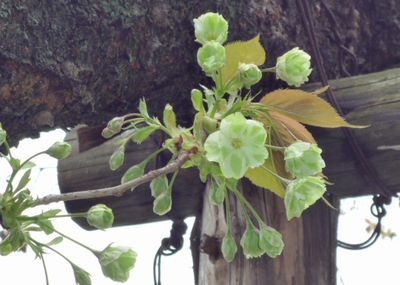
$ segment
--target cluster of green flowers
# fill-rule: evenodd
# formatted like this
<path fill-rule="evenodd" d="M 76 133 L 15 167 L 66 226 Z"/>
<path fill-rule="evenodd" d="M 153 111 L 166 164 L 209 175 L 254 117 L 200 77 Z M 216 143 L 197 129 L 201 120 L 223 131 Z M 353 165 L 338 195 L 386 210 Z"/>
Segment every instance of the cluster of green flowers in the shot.
<path fill-rule="evenodd" d="M 237 246 L 233 234 L 229 200 L 230 195 L 235 196 L 242 205 L 247 227 L 240 240 L 240 244 L 246 257 L 257 257 L 264 254 L 274 257 L 280 254 L 284 246 L 280 233 L 266 224 L 238 189 L 238 181 L 245 176 L 250 169 L 263 168 L 266 160 L 273 159 L 270 154 L 271 126 L 260 120 L 249 90 L 246 96 L 242 96 L 242 90 L 248 90 L 262 79 L 262 72 L 276 72 L 276 76 L 292 86 L 297 86 L 307 81 L 310 74 L 310 56 L 303 51 L 295 48 L 278 58 L 276 67 L 260 69 L 260 60 L 247 60 L 256 56 L 238 56 L 230 44 L 224 45 L 228 37 L 228 23 L 220 14 L 209 12 L 194 19 L 195 40 L 201 45 L 197 52 L 197 62 L 206 75 L 214 81 L 216 87 L 210 88 L 201 85 L 202 90 L 192 89 L 191 96 L 193 107 L 197 111 L 192 128 L 184 128 L 177 125 L 175 113 L 170 105 L 165 106 L 163 121 L 150 117 L 144 100 L 140 101 L 139 112 L 112 119 L 103 131 L 103 136 L 108 138 L 126 129 L 133 129 L 132 134 L 118 142 L 118 147 L 110 159 L 110 167 L 114 170 L 123 165 L 125 144 L 131 140 L 140 143 L 146 139 L 157 129 L 169 135 L 162 148 L 145 160 L 127 170 L 122 179 L 123 184 L 144 174 L 145 165 L 161 151 L 168 150 L 176 157 L 181 150 L 191 152 L 191 158 L 183 167 L 198 167 L 202 182 L 209 181 L 211 201 L 217 205 L 224 204 L 227 212 L 228 230 L 222 242 L 222 253 L 227 261 L 232 261 L 237 251 Z M 324 180 L 318 176 L 324 166 L 320 149 L 314 144 L 298 141 L 284 149 L 287 170 L 294 179 L 288 180 L 274 173 L 286 186 L 285 200 L 288 218 L 297 217 L 308 207 L 321 197 L 325 190 Z M 150 184 L 151 192 L 154 199 L 153 211 L 161 216 L 170 211 L 172 203 L 172 187 L 177 171 L 170 180 L 165 175 L 155 178 Z M 250 52 L 253 47 L 249 47 L 242 52 Z M 258 48 L 260 57 L 264 51 Z M 241 60 L 235 61 L 236 56 Z"/>
<path fill-rule="evenodd" d="M 128 142 L 142 143 L 156 131 L 163 131 L 168 137 L 162 146 L 143 161 L 130 167 L 121 178 L 122 185 L 143 176 L 148 163 L 163 151 L 171 151 L 173 161 L 183 151 L 191 156 L 182 167 L 198 167 L 200 179 L 210 187 L 210 199 L 215 205 L 225 205 L 228 228 L 221 245 L 223 256 L 229 262 L 233 260 L 238 250 L 238 246 L 233 234 L 233 221 L 230 205 L 231 195 L 239 201 L 247 225 L 239 242 L 244 254 L 248 258 L 258 257 L 265 254 L 273 258 L 281 254 L 284 246 L 281 234 L 265 222 L 239 189 L 238 182 L 252 170 L 258 170 L 259 175 L 271 174 L 285 185 L 284 200 L 288 219 L 301 216 L 302 212 L 322 197 L 326 190 L 325 183 L 322 173 L 325 164 L 321 156 L 321 150 L 316 144 L 300 141 L 295 136 L 290 140 L 291 144 L 276 146 L 270 145 L 275 127 L 267 106 L 253 102 L 250 89 L 262 79 L 262 72 L 275 72 L 277 78 L 283 80 L 290 86 L 299 86 L 307 81 L 311 71 L 310 56 L 296 47 L 279 57 L 275 66 L 270 68 L 259 68 L 265 62 L 265 51 L 259 43 L 257 37 L 250 41 L 225 44 L 228 37 L 228 23 L 220 14 L 209 12 L 193 20 L 196 40 L 201 46 L 197 52 L 197 62 L 206 75 L 214 81 L 215 86 L 211 88 L 205 86 L 191 91 L 192 104 L 197 113 L 190 129 L 178 126 L 172 106 L 165 105 L 162 121 L 149 115 L 145 100 L 140 101 L 138 113 L 134 113 L 112 119 L 101 134 L 108 139 L 123 131 L 131 130 L 117 141 L 117 147 L 109 161 L 111 170 L 118 170 L 125 162 L 125 149 Z M 29 180 L 30 170 L 26 171 L 15 190 L 12 183 L 16 173 L 23 170 L 31 158 L 22 163 L 10 155 L 6 139 L 7 135 L 0 125 L 0 145 L 5 144 L 8 152 L 7 158 L 13 170 L 5 193 L 0 194 L 0 212 L 10 233 L 0 244 L 0 254 L 5 255 L 29 245 L 42 260 L 45 247 L 59 253 L 51 246 L 67 238 L 89 250 L 98 258 L 104 275 L 116 281 L 126 281 L 135 263 L 136 253 L 128 248 L 110 245 L 100 252 L 92 249 L 57 231 L 52 225 L 50 219 L 57 217 L 59 210 L 52 210 L 33 217 L 23 215 L 24 210 L 35 205 L 35 201 L 25 187 Z M 150 184 L 151 194 L 154 198 L 153 212 L 161 216 L 171 211 L 173 186 L 178 170 L 170 177 L 164 174 L 153 179 Z M 75 217 L 85 217 L 89 225 L 101 230 L 111 227 L 114 221 L 113 211 L 104 204 L 92 206 L 86 213 L 70 214 Z M 276 170 L 266 167 L 268 161 L 274 161 L 273 151 L 282 150 L 288 177 L 281 177 Z M 63 160 L 72 150 L 67 143 L 56 143 L 43 153 Z M 71 265 L 78 285 L 91 284 L 90 275 L 61 254 Z M 45 245 L 31 238 L 29 233 L 31 229 L 43 231 L 47 234 L 57 233 L 58 237 Z"/>
<path fill-rule="evenodd" d="M 77 285 L 91 285 L 91 279 L 90 274 L 70 260 L 66 256 L 55 249 L 54 246 L 62 242 L 65 238 L 70 240 L 90 251 L 97 257 L 103 273 L 107 277 L 115 281 L 123 282 L 128 280 L 130 271 L 134 266 L 136 259 L 136 253 L 131 249 L 125 247 L 113 246 L 107 246 L 103 251 L 97 251 L 75 240 L 56 229 L 52 223 L 52 219 L 57 218 L 69 217 L 86 218 L 88 224 L 100 230 L 112 227 L 114 220 L 114 216 L 112 210 L 104 204 L 99 204 L 92 207 L 86 212 L 82 213 L 75 213 L 67 215 L 59 215 L 61 210 L 57 209 L 49 210 L 36 215 L 29 215 L 25 213 L 26 210 L 36 206 L 36 201 L 32 196 L 27 187 L 30 180 L 31 170 L 35 165 L 31 160 L 38 155 L 45 154 L 57 159 L 63 159 L 69 156 L 71 152 L 71 147 L 68 143 L 62 142 L 56 142 L 46 150 L 38 153 L 24 161 L 21 161 L 13 156 L 7 141 L 7 134 L 0 124 L 0 145 L 5 148 L 6 153 L 1 155 L 10 165 L 12 172 L 7 184 L 6 190 L 0 194 L 0 209 L 1 225 L 4 230 L 4 236 L 0 243 L 0 256 L 6 256 L 29 246 L 40 260 L 41 259 L 45 269 L 44 254 L 47 249 L 52 251 L 64 258 L 72 267 Z M 37 240 L 30 234 L 33 232 L 42 232 L 48 235 L 58 235 L 49 242 L 44 243 Z M 24 172 L 17 182 L 19 172 Z"/>

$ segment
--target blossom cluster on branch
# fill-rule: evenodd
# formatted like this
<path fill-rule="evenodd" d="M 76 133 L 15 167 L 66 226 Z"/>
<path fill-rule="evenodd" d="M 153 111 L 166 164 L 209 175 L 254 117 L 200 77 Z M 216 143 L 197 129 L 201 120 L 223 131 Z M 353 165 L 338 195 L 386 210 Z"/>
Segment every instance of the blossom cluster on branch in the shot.
<path fill-rule="evenodd" d="M 113 118 L 102 131 L 104 138 L 110 138 L 128 129 L 133 130 L 129 135 L 117 141 L 116 148 L 109 161 L 110 168 L 117 171 L 125 162 L 125 147 L 132 142 L 140 144 L 157 131 L 165 132 L 167 138 L 160 148 L 144 160 L 130 167 L 121 178 L 121 185 L 107 188 L 35 198 L 27 187 L 33 165 L 31 158 L 44 153 L 61 160 L 69 155 L 71 148 L 67 143 L 57 143 L 44 152 L 39 153 L 25 161 L 21 161 L 13 156 L 7 142 L 7 132 L 0 126 L 0 143 L 5 151 L 0 154 L 10 165 L 12 173 L 8 180 L 6 189 L 0 194 L 0 213 L 5 236 L 0 243 L 0 255 L 6 255 L 29 246 L 42 261 L 47 273 L 43 255 L 49 250 L 58 254 L 72 266 L 77 284 L 84 285 L 91 284 L 90 274 L 53 247 L 67 238 L 93 253 L 97 258 L 105 276 L 120 282 L 128 280 L 130 271 L 135 264 L 136 254 L 132 249 L 111 245 L 100 251 L 91 248 L 57 230 L 52 223 L 52 219 L 60 217 L 58 209 L 51 210 L 32 216 L 24 213 L 27 209 L 40 205 L 54 202 L 117 195 L 136 188 L 140 184 L 149 182 L 151 194 L 154 198 L 153 212 L 162 216 L 170 211 L 173 201 L 172 196 L 173 186 L 180 169 L 194 167 L 199 170 L 199 178 L 210 185 L 210 201 L 217 205 L 224 205 L 228 227 L 220 248 L 227 262 L 233 261 L 240 246 L 246 258 L 255 258 L 265 254 L 271 257 L 280 255 L 284 246 L 281 234 L 260 216 L 238 187 L 241 179 L 246 177 L 256 185 L 273 192 L 284 200 L 288 220 L 299 216 L 309 207 L 322 197 L 326 191 L 326 178 L 322 173 L 325 163 L 321 155 L 322 151 L 303 124 L 321 127 L 358 127 L 345 122 L 328 103 L 318 96 L 327 89 L 323 88 L 312 93 L 296 89 L 282 89 L 273 91 L 260 98 L 253 94 L 264 73 L 271 72 L 290 86 L 298 87 L 308 81 L 311 70 L 310 55 L 296 47 L 279 57 L 274 67 L 265 67 L 266 53 L 257 36 L 247 41 L 227 43 L 229 24 L 220 14 L 209 12 L 193 20 L 195 39 L 200 45 L 197 54 L 197 63 L 213 83 L 213 87 L 200 85 L 191 91 L 191 100 L 196 113 L 191 127 L 183 127 L 178 124 L 172 105 L 166 105 L 161 119 L 151 116 L 145 100 L 141 100 L 137 112 Z M 89 225 L 99 229 L 106 229 L 112 226 L 114 219 L 112 210 L 101 203 L 91 208 L 85 213 L 73 213 L 65 216 L 86 218 Z M 234 239 L 231 207 L 231 199 L 237 199 L 246 222 L 246 228 L 239 242 Z M 145 173 L 146 166 L 162 152 L 171 152 L 171 160 L 165 167 Z M 35 240 L 30 233 L 38 231 L 54 236 L 52 240 L 45 242 Z"/>

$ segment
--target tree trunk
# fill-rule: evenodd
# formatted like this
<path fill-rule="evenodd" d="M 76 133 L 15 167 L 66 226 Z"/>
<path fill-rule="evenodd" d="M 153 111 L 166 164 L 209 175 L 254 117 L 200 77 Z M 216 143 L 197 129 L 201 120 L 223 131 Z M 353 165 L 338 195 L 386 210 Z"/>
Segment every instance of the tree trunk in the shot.
<path fill-rule="evenodd" d="M 126 0 L 113 1 L 95 0 L 2 0 L 0 4 L 0 118 L 12 137 L 17 139 L 28 136 L 36 136 L 39 131 L 57 127 L 72 127 L 79 123 L 94 125 L 102 124 L 114 116 L 133 111 L 139 98 L 146 97 L 154 113 L 159 113 L 166 102 L 170 102 L 179 111 L 181 122 L 192 117 L 188 107 L 190 90 L 200 83 L 207 84 L 196 63 L 195 56 L 198 46 L 194 41 L 192 19 L 207 11 L 219 11 L 230 21 L 230 40 L 248 39 L 260 33 L 262 42 L 268 52 L 268 66 L 274 65 L 276 56 L 296 45 L 309 51 L 309 45 L 295 1 L 279 0 L 261 1 L 257 0 L 241 1 L 206 0 L 202 1 Z M 346 74 L 345 69 L 353 73 L 366 73 L 387 68 L 400 61 L 400 21 L 400 2 L 396 0 L 342 0 L 339 6 L 335 0 L 314 0 L 312 4 L 317 33 L 330 77 L 335 78 Z M 264 89 L 274 87 L 273 76 L 268 76 L 259 87 Z"/>
<path fill-rule="evenodd" d="M 217 285 L 221 284 L 238 285 L 325 285 L 336 285 L 336 236 L 337 212 L 320 202 L 306 211 L 302 218 L 287 222 L 285 210 L 282 200 L 268 191 L 254 187 L 250 182 L 246 181 L 242 184 L 242 191 L 268 224 L 281 232 L 286 246 L 281 256 L 275 259 L 265 256 L 258 258 L 247 260 L 240 249 L 233 263 L 226 264 L 220 252 L 220 244 L 226 230 L 225 220 L 222 207 L 217 207 L 211 204 L 206 193 L 204 198 L 202 224 L 199 276 L 198 285 Z M 240 214 L 240 206 L 237 201 L 232 199 L 233 203 L 235 238 L 238 244 L 245 229 L 245 220 Z"/>

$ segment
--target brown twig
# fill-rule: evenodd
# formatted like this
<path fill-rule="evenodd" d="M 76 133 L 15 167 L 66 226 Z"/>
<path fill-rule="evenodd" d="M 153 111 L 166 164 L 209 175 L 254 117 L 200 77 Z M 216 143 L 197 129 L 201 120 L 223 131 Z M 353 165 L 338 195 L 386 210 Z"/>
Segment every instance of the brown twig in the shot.
<path fill-rule="evenodd" d="M 62 194 L 54 194 L 48 195 L 38 199 L 37 200 L 35 205 L 43 205 L 61 201 L 81 200 L 86 199 L 90 199 L 111 196 L 122 196 L 127 190 L 134 189 L 138 186 L 145 183 L 152 181 L 156 177 L 177 171 L 190 157 L 190 152 L 186 151 L 182 151 L 175 160 L 163 167 L 149 172 L 144 175 L 126 183 L 116 186 L 98 189 L 88 190 Z"/>

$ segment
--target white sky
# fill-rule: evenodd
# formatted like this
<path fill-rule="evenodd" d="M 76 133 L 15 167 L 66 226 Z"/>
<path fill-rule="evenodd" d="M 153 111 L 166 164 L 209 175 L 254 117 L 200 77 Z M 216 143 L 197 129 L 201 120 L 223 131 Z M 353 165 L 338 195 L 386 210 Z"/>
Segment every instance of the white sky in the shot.
<path fill-rule="evenodd" d="M 152 269 L 154 255 L 160 244 L 161 239 L 169 235 L 171 222 L 161 222 L 143 225 L 114 228 L 104 231 L 86 231 L 82 229 L 69 219 L 59 219 L 53 223 L 60 231 L 77 239 L 93 248 L 100 250 L 112 242 L 119 245 L 132 247 L 138 254 L 138 259 L 135 267 L 127 284 L 153 284 L 153 276 Z M 338 285 L 373 285 L 377 284 L 392 285 L 398 284 L 397 260 L 400 249 L 400 241 L 398 236 L 392 239 L 379 239 L 377 243 L 368 249 L 357 251 L 344 250 L 339 248 L 337 252 L 338 268 Z M 34 260 L 34 254 L 28 250 L 28 253 L 15 253 L 5 257 L 0 257 L 0 284 L 31 284 L 35 285 L 46 284 L 40 260 Z M 357 243 L 365 240 L 370 235 L 365 231 L 366 225 L 365 218 L 375 221 L 369 212 L 371 197 L 343 200 L 341 207 L 344 214 L 339 217 L 339 239 L 344 241 Z M 162 285 L 168 285 L 182 284 L 189 285 L 194 284 L 192 273 L 192 261 L 190 253 L 189 234 L 194 219 L 186 219 L 189 228 L 185 237 L 184 249 L 175 255 L 162 258 Z M 92 284 L 101 285 L 121 284 L 105 278 L 102 274 L 96 259 L 89 253 L 72 243 L 66 241 L 56 247 L 73 261 L 92 274 Z M 34 172 L 30 187 L 37 195 L 41 196 L 51 193 L 58 193 L 56 166 L 57 160 L 43 156 L 35 159 L 35 163 L 42 169 Z M 53 142 L 63 140 L 64 132 L 58 130 L 48 133 L 43 133 L 40 138 L 35 140 L 27 139 L 21 142 L 18 148 L 14 153 L 18 158 L 25 158 L 39 151 L 47 149 Z M 68 264 L 52 253 L 45 256 L 49 270 L 50 284 L 65 285 L 75 284 L 72 272 Z M 387 208 L 388 213 L 383 222 L 384 226 L 400 234 L 400 224 L 398 220 L 400 213 L 398 200 L 394 200 L 391 206 Z M 0 189 L 4 189 L 4 179 L 7 175 L 4 162 L 0 162 Z M 62 203 L 58 203 L 51 206 L 65 210 Z M 45 240 L 51 240 L 45 236 L 40 236 Z"/>

